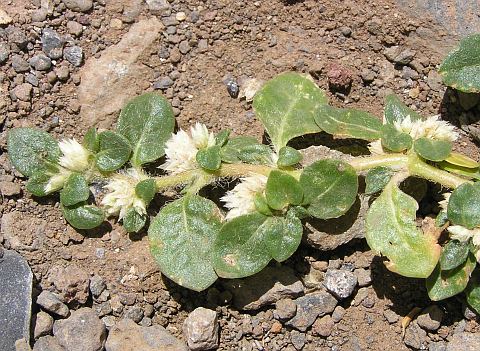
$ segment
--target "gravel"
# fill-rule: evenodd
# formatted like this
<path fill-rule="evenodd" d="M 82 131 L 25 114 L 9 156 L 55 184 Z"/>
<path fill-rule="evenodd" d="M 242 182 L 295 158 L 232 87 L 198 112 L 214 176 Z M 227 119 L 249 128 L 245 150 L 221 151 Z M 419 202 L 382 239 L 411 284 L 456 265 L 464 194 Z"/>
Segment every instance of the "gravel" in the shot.
<path fill-rule="evenodd" d="M 55 313 L 57 315 L 61 317 L 67 317 L 69 314 L 69 308 L 60 300 L 58 296 L 53 293 L 49 291 L 43 290 L 37 298 L 37 304 L 45 310 L 49 312 Z"/>
<path fill-rule="evenodd" d="M 51 59 L 46 56 L 42 54 L 40 54 L 33 56 L 29 61 L 30 66 L 32 66 L 35 70 L 42 71 L 46 71 L 50 69 L 52 65 Z"/>
<path fill-rule="evenodd" d="M 337 300 L 330 294 L 321 290 L 320 292 L 309 294 L 296 299 L 295 302 L 297 306 L 297 311 L 295 317 L 288 321 L 286 324 L 301 331 L 305 331 L 313 324 L 317 317 L 333 312 L 337 304 Z"/>
<path fill-rule="evenodd" d="M 93 0 L 62 0 L 66 7 L 71 10 L 77 12 L 87 12 L 92 9 L 93 5 Z"/>
<path fill-rule="evenodd" d="M 65 59 L 73 65 L 77 67 L 81 66 L 81 65 L 83 61 L 83 51 L 81 47 L 77 46 L 71 46 L 73 47 L 68 47 L 64 49 L 64 51 L 63 55 Z"/>
<path fill-rule="evenodd" d="M 58 59 L 62 57 L 63 53 L 64 39 L 55 31 L 49 28 L 43 30 L 41 39 L 43 52 L 51 59 Z"/>
<path fill-rule="evenodd" d="M 48 313 L 41 311 L 36 314 L 36 317 L 34 331 L 34 338 L 37 339 L 42 336 L 49 335 L 51 332 L 53 328 L 54 321 L 53 317 L 48 314 Z"/>
<path fill-rule="evenodd" d="M 436 305 L 431 305 L 422 311 L 420 315 L 416 319 L 419 326 L 428 331 L 436 331 L 440 327 L 444 314 L 443 310 Z"/>
<path fill-rule="evenodd" d="M 208 350 L 219 347 L 219 325 L 217 315 L 215 311 L 201 307 L 199 307 L 189 314 L 183 325 L 183 332 L 189 348 L 194 351 Z"/>
<path fill-rule="evenodd" d="M 344 299 L 350 296 L 353 292 L 357 284 L 357 276 L 350 271 L 335 269 L 328 269 L 325 275 L 324 285 L 328 291 L 338 298 L 340 299 Z"/>

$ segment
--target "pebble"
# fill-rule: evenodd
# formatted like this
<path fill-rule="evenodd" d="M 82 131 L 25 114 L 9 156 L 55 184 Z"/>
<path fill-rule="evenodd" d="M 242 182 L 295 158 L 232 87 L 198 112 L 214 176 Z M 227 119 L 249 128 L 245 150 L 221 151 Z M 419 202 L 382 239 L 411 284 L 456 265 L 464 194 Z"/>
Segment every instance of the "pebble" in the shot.
<path fill-rule="evenodd" d="M 5 181 L 0 181 L 0 193 L 4 196 L 8 197 L 17 195 L 21 193 L 21 187 L 19 184 L 11 182 Z"/>
<path fill-rule="evenodd" d="M 110 302 L 106 301 L 99 304 L 94 305 L 93 309 L 94 308 L 97 314 L 100 318 L 110 314 L 113 312 Z"/>
<path fill-rule="evenodd" d="M 306 331 L 308 327 L 310 327 L 318 317 L 333 312 L 337 304 L 337 300 L 330 294 L 327 292 L 321 291 L 300 297 L 295 300 L 297 307 L 297 311 L 295 317 L 288 321 L 286 324 L 301 331 Z"/>
<path fill-rule="evenodd" d="M 135 323 L 139 323 L 142 319 L 144 316 L 144 312 L 142 308 L 138 306 L 135 306 L 129 309 L 128 309 L 124 315 L 124 318 L 130 319 L 134 321 Z"/>
<path fill-rule="evenodd" d="M 62 0 L 66 7 L 71 10 L 75 12 L 87 12 L 92 9 L 93 5 L 93 0 Z"/>
<path fill-rule="evenodd" d="M 480 333 L 471 333 L 461 332 L 463 333 L 454 334 L 451 340 L 447 346 L 446 351 L 476 351 L 480 350 Z"/>
<path fill-rule="evenodd" d="M 60 293 L 59 295 L 65 303 L 70 303 L 74 301 L 82 304 L 86 303 L 89 296 L 89 275 L 82 269 L 75 264 L 71 264 L 65 267 L 63 267 L 58 265 L 51 267 L 48 273 L 48 281 L 54 284 L 56 288 Z"/>
<path fill-rule="evenodd" d="M 395 323 L 399 320 L 399 316 L 393 311 L 389 309 L 388 309 L 384 311 L 383 314 L 387 321 L 391 324 Z"/>
<path fill-rule="evenodd" d="M 51 59 L 46 56 L 42 54 L 40 54 L 33 56 L 29 61 L 30 66 L 32 66 L 35 70 L 42 71 L 46 71 L 50 69 L 52 65 Z"/>
<path fill-rule="evenodd" d="M 101 277 L 97 275 L 95 275 L 89 279 L 89 287 L 90 291 L 94 297 L 97 297 L 101 295 L 104 290 L 105 290 L 106 286 L 105 280 Z"/>
<path fill-rule="evenodd" d="M 274 334 L 279 334 L 281 332 L 282 328 L 282 324 L 280 322 L 276 321 L 272 324 L 272 327 L 270 328 L 270 332 Z"/>
<path fill-rule="evenodd" d="M 19 49 L 24 50 L 26 50 L 28 45 L 29 41 L 24 31 L 19 28 L 11 26 L 9 26 L 6 30 L 7 34 L 8 42 L 16 45 Z"/>
<path fill-rule="evenodd" d="M 277 307 L 276 308 L 273 313 L 274 314 L 274 318 L 278 319 L 282 321 L 290 319 L 294 317 L 296 313 L 297 306 L 293 300 L 291 299 L 284 299 L 277 301 L 275 305 Z"/>
<path fill-rule="evenodd" d="M 10 17 L 6 11 L 0 8 L 0 25 L 7 25 L 11 23 L 12 22 L 12 18 Z"/>
<path fill-rule="evenodd" d="M 175 15 L 176 20 L 180 22 L 185 20 L 187 16 L 186 16 L 185 12 L 180 12 L 176 13 L 176 17 Z"/>
<path fill-rule="evenodd" d="M 81 66 L 81 65 L 83 61 L 83 51 L 81 47 L 77 46 L 71 46 L 73 47 L 68 47 L 64 49 L 64 54 L 65 59 L 75 66 L 77 67 Z"/>
<path fill-rule="evenodd" d="M 11 60 L 13 69 L 18 73 L 26 72 L 30 70 L 30 66 L 28 62 L 25 60 L 24 60 L 22 56 L 18 55 L 14 55 Z"/>
<path fill-rule="evenodd" d="M 351 28 L 346 26 L 342 26 L 340 29 L 340 33 L 341 32 L 343 36 L 348 37 L 350 37 L 352 33 L 352 29 Z"/>
<path fill-rule="evenodd" d="M 186 54 L 190 51 L 190 46 L 188 42 L 189 41 L 183 40 L 185 41 L 181 41 L 178 47 L 180 52 L 185 55 Z"/>
<path fill-rule="evenodd" d="M 4 64 L 7 61 L 10 54 L 10 49 L 7 43 L 0 43 L 0 64 Z"/>
<path fill-rule="evenodd" d="M 154 89 L 158 89 L 165 90 L 172 86 L 173 86 L 174 82 L 169 76 L 162 76 L 164 77 L 160 77 L 153 85 Z"/>
<path fill-rule="evenodd" d="M 335 323 L 337 323 L 343 319 L 343 315 L 344 316 L 346 311 L 345 310 L 342 306 L 337 306 L 333 312 L 332 314 L 332 318 Z"/>
<path fill-rule="evenodd" d="M 64 81 L 68 80 L 70 73 L 69 69 L 67 66 L 63 65 L 59 67 L 58 66 L 55 70 L 55 73 L 57 77 L 60 81 Z"/>
<path fill-rule="evenodd" d="M 335 324 L 335 320 L 334 322 L 333 318 L 328 315 L 325 316 L 316 320 L 312 327 L 312 334 L 317 335 L 325 338 L 331 335 L 333 331 Z"/>
<path fill-rule="evenodd" d="M 306 336 L 304 333 L 301 333 L 295 330 L 292 330 L 290 334 L 290 339 L 292 344 L 296 350 L 302 350 L 307 341 Z"/>
<path fill-rule="evenodd" d="M 45 290 L 38 295 L 36 303 L 45 310 L 49 312 L 55 313 L 57 315 L 61 317 L 67 317 L 69 314 L 69 308 L 53 293 L 49 291 Z"/>
<path fill-rule="evenodd" d="M 415 55 L 415 53 L 413 50 L 399 46 L 393 46 L 386 49 L 385 48 L 384 54 L 387 59 L 392 62 L 396 64 L 405 65 L 409 64 L 413 59 Z"/>
<path fill-rule="evenodd" d="M 364 83 L 369 84 L 374 81 L 376 77 L 376 73 L 373 71 L 369 69 L 363 69 L 360 75 Z"/>
<path fill-rule="evenodd" d="M 34 330 L 34 338 L 37 339 L 42 336 L 49 335 L 51 332 L 53 328 L 54 321 L 53 317 L 48 314 L 48 313 L 41 311 L 36 314 L 36 318 Z"/>
<path fill-rule="evenodd" d="M 47 18 L 48 13 L 45 9 L 41 8 L 40 9 L 34 10 L 31 14 L 31 18 L 32 22 L 42 22 L 46 20 Z"/>
<path fill-rule="evenodd" d="M 33 88 L 31 84 L 27 83 L 24 83 L 19 85 L 12 90 L 14 96 L 18 99 L 25 102 L 29 102 L 31 100 L 32 94 L 32 90 Z"/>
<path fill-rule="evenodd" d="M 215 311 L 201 307 L 199 307 L 192 311 L 188 316 L 183 325 L 183 333 L 190 349 L 196 351 L 213 349 L 218 347 L 219 343 L 219 326 L 217 313 Z"/>
<path fill-rule="evenodd" d="M 68 351 L 98 351 L 103 349 L 107 335 L 105 326 L 92 309 L 84 307 L 73 312 L 69 318 L 62 320 L 57 320 L 54 325 L 53 329 L 53 333 L 63 347 Z"/>
<path fill-rule="evenodd" d="M 429 346 L 428 351 L 446 351 L 447 347 L 447 344 L 443 341 L 439 341 L 437 342 L 433 342 L 429 344 Z"/>
<path fill-rule="evenodd" d="M 358 282 L 359 287 L 364 287 L 370 285 L 372 281 L 371 273 L 372 272 L 368 269 L 359 268 L 359 269 L 354 270 L 354 274 L 356 275 Z"/>
<path fill-rule="evenodd" d="M 423 310 L 420 315 L 416 319 L 419 326 L 428 331 L 436 331 L 440 327 L 444 314 L 443 310 L 436 305 L 431 305 Z"/>
<path fill-rule="evenodd" d="M 123 25 L 123 21 L 117 18 L 112 18 L 110 22 L 110 27 L 113 29 L 119 30 L 122 29 Z"/>
<path fill-rule="evenodd" d="M 347 68 L 343 66 L 336 63 L 332 63 L 328 65 L 326 73 L 329 85 L 332 90 L 348 91 L 353 83 L 353 75 L 351 71 Z"/>
<path fill-rule="evenodd" d="M 343 299 L 349 297 L 353 292 L 357 284 L 357 279 L 356 275 L 349 271 L 344 270 L 332 269 L 328 269 L 325 275 L 324 285 L 326 289 L 339 299 Z"/>
<path fill-rule="evenodd" d="M 83 26 L 79 23 L 75 21 L 68 21 L 67 24 L 67 29 L 70 34 L 76 36 L 76 37 L 80 36 L 83 32 Z"/>
<path fill-rule="evenodd" d="M 41 39 L 43 52 L 51 59 L 58 59 L 62 57 L 63 53 L 64 40 L 59 34 L 50 28 L 47 28 L 43 30 Z"/>
<path fill-rule="evenodd" d="M 149 10 L 154 14 L 160 14 L 163 12 L 170 10 L 171 6 L 169 2 L 166 0 L 146 0 L 147 5 Z"/>
<path fill-rule="evenodd" d="M 419 327 L 417 323 L 414 321 L 408 326 L 405 333 L 404 342 L 406 345 L 412 348 L 417 350 L 422 348 L 424 343 L 426 342 L 427 335 L 425 331 Z"/>
<path fill-rule="evenodd" d="M 34 346 L 33 351 L 65 351 L 65 349 L 63 348 L 55 337 L 49 335 L 40 338 L 37 340 Z"/>

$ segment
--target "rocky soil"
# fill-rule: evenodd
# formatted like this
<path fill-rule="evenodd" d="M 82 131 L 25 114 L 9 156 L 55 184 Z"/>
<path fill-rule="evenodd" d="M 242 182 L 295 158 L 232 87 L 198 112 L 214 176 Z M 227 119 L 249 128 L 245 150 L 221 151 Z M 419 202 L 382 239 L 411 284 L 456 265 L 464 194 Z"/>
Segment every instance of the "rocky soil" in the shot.
<path fill-rule="evenodd" d="M 25 179 L 10 165 L 6 153 L 6 135 L 9 129 L 22 126 L 39 127 L 59 137 L 82 137 L 88 126 L 113 127 L 122 104 L 141 92 L 158 91 L 167 97 L 174 108 L 178 126 L 184 128 L 199 120 L 215 130 L 230 128 L 234 133 L 262 138 L 263 130 L 244 94 L 249 78 L 266 80 L 285 70 L 310 73 L 320 87 L 327 91 L 332 105 L 360 108 L 382 117 L 383 97 L 394 91 L 410 106 L 425 115 L 440 114 L 461 128 L 462 137 L 455 147 L 478 160 L 477 142 L 480 138 L 478 96 L 460 96 L 444 88 L 436 69 L 446 52 L 452 48 L 458 38 L 451 28 L 437 24 L 438 13 L 419 12 L 418 1 L 393 0 L 332 2 L 325 0 L 220 1 L 206 0 L 7 0 L 0 3 L 0 177 L 1 205 L 0 256 L 6 259 L 15 250 L 26 259 L 33 273 L 33 298 L 30 335 L 17 343 L 17 350 L 53 351 L 202 350 L 408 350 L 455 351 L 480 349 L 479 319 L 456 298 L 432 304 L 421 281 L 404 279 L 386 270 L 381 261 L 368 250 L 359 223 L 343 228 L 340 222 L 306 223 L 305 241 L 297 253 L 283 265 L 272 265 L 257 275 L 244 280 L 220 281 L 202 294 L 183 289 L 162 276 L 150 256 L 145 232 L 128 236 L 114 220 L 95 231 L 75 231 L 61 217 L 58 197 L 34 198 L 25 191 Z M 421 311 L 402 336 L 401 320 L 416 306 Z M 326 140 L 325 136 L 295 142 L 306 147 Z M 473 18 L 470 27 L 463 26 L 458 34 L 480 30 Z M 327 236 L 318 228 L 337 227 L 337 236 Z M 322 148 L 306 150 L 318 156 Z M 158 199 L 153 207 L 158 209 L 165 199 Z M 433 209 L 427 206 L 421 210 L 428 215 Z M 337 148 L 353 146 L 336 143 Z"/>

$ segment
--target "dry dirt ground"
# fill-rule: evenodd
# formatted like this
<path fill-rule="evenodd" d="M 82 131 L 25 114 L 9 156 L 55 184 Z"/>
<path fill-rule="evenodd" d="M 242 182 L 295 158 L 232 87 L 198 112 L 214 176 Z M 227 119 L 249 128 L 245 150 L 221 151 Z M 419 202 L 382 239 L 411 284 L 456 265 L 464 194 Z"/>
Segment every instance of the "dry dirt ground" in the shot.
<path fill-rule="evenodd" d="M 34 273 L 35 294 L 48 290 L 62 294 L 72 310 L 85 306 L 94 308 L 109 326 L 131 311 L 142 311 L 141 325 L 159 324 L 183 340 L 182 324 L 189 312 L 201 305 L 218 311 L 220 326 L 220 350 L 406 350 L 410 348 L 438 350 L 456 333 L 480 331 L 475 316 L 467 313 L 460 299 L 453 298 L 438 304 L 443 312 L 443 320 L 438 330 L 424 330 L 414 322 L 403 339 L 400 320 L 414 307 L 426 308 L 430 303 L 422 282 L 403 279 L 387 271 L 379 259 L 374 259 L 364 241 L 358 240 L 329 252 L 321 252 L 305 244 L 285 265 L 293 269 L 298 280 L 313 276 L 319 283 L 327 267 L 342 267 L 348 270 L 365 269 L 372 274 L 373 283 L 366 285 L 338 304 L 333 324 L 325 319 L 303 332 L 275 323 L 275 305 L 245 312 L 234 307 L 232 294 L 221 281 L 203 293 L 194 293 L 163 279 L 149 254 L 146 232 L 128 236 L 114 220 L 94 232 L 76 231 L 67 225 L 60 212 L 58 197 L 34 198 L 24 190 L 25 179 L 11 167 L 6 154 L 6 134 L 12 127 L 33 126 L 49 131 L 57 137 L 82 137 L 86 129 L 83 125 L 100 123 L 103 127 L 113 127 L 118 106 L 128 98 L 142 92 L 158 90 L 174 105 L 178 127 L 187 128 L 198 120 L 214 130 L 229 128 L 235 133 L 263 138 L 263 130 L 247 101 L 230 97 L 224 82 L 231 78 L 240 83 L 247 77 L 267 80 L 284 71 L 311 73 L 319 86 L 327 91 L 331 105 L 364 109 L 381 118 L 384 96 L 392 92 L 398 94 L 408 105 L 426 115 L 442 113 L 458 126 L 474 122 L 478 107 L 466 111 L 455 104 L 456 94 L 447 93 L 436 70 L 444 55 L 467 29 L 456 30 L 438 24 L 435 14 L 424 9 L 427 2 L 382 0 L 333 1 L 321 0 L 290 1 L 172 0 L 162 10 L 154 7 L 163 1 L 121 0 L 96 0 L 91 10 L 84 12 L 69 10 L 61 0 L 3 0 L 0 6 L 13 20 L 0 28 L 0 137 L 1 224 L 0 244 L 18 251 L 27 259 Z M 124 60 L 130 64 L 127 83 L 102 87 L 89 84 L 84 79 L 108 80 L 101 58 L 116 54 L 108 50 L 117 45 L 135 24 L 155 17 L 162 25 L 136 56 Z M 42 52 L 41 36 L 49 27 L 65 40 L 64 48 L 80 47 L 84 57 L 80 63 L 65 54 L 54 60 L 50 68 L 30 67 L 28 61 Z M 107 295 L 95 299 L 83 289 L 84 277 L 99 276 L 106 282 Z M 327 75 L 342 66 L 352 81 L 350 89 L 336 91 L 329 86 Z M 477 145 L 464 131 L 456 148 L 478 159 Z M 2 63 L 1 52 L 7 47 L 7 56 Z M 391 52 L 398 45 L 401 58 Z M 152 217 L 164 199 L 158 199 Z M 477 24 L 478 11 L 469 23 Z"/>

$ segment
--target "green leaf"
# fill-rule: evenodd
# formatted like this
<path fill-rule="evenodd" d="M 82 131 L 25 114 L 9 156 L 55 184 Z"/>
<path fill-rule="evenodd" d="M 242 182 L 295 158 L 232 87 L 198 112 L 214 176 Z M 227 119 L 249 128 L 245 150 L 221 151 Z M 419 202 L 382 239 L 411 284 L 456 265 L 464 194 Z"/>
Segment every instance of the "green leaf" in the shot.
<path fill-rule="evenodd" d="M 220 147 L 224 146 L 227 142 L 229 138 L 231 131 L 230 129 L 226 129 L 228 130 L 223 130 L 220 132 L 215 136 L 216 144 L 217 145 L 221 146 Z"/>
<path fill-rule="evenodd" d="M 277 151 L 287 145 L 288 141 L 296 137 L 307 134 L 320 132 L 319 128 L 315 122 L 314 117 L 321 106 L 327 104 L 327 99 L 324 92 L 320 89 L 310 80 L 304 76 L 293 72 L 288 72 L 279 75 L 265 84 L 261 90 L 256 93 L 253 104 L 256 115 L 263 124 L 274 146 Z"/>
<path fill-rule="evenodd" d="M 399 131 L 391 124 L 387 124 L 383 126 L 382 133 L 382 137 L 381 142 L 383 147 L 391 151 L 396 152 L 401 152 L 409 149 L 412 147 L 413 141 L 410 135 Z"/>
<path fill-rule="evenodd" d="M 471 308 L 473 308 L 477 314 L 480 314 L 480 272 L 477 268 L 473 273 L 465 290 L 467 302 Z"/>
<path fill-rule="evenodd" d="M 255 209 L 260 213 L 266 216 L 270 216 L 273 214 L 270 207 L 269 207 L 265 198 L 262 193 L 257 193 L 254 198 Z"/>
<path fill-rule="evenodd" d="M 218 208 L 213 202 L 197 195 L 187 195 L 165 206 L 154 219 L 151 224 L 148 233 L 152 255 L 159 266 L 163 274 L 182 286 L 197 291 L 204 290 L 216 281 L 217 277 L 211 259 L 213 243 L 221 227 L 221 216 Z"/>
<path fill-rule="evenodd" d="M 72 173 L 66 181 L 62 190 L 60 193 L 60 200 L 63 206 L 72 206 L 78 203 L 88 200 L 90 193 L 87 181 L 83 175 L 76 173 Z"/>
<path fill-rule="evenodd" d="M 252 164 L 261 165 L 261 164 L 268 165 L 272 163 L 273 157 L 273 151 L 268 145 L 258 144 L 251 145 L 245 146 L 238 151 L 238 158 L 243 162 Z"/>
<path fill-rule="evenodd" d="M 291 147 L 287 146 L 280 148 L 277 164 L 280 167 L 287 167 L 295 165 L 301 162 L 301 161 L 303 157 L 301 153 L 297 150 Z"/>
<path fill-rule="evenodd" d="M 235 137 L 228 140 L 227 142 L 222 148 L 220 153 L 222 161 L 228 163 L 236 163 L 242 161 L 239 157 L 239 151 L 248 146 L 253 145 L 260 145 L 256 139 L 252 137 L 240 136 L 239 137 Z"/>
<path fill-rule="evenodd" d="M 452 149 L 452 142 L 445 140 L 435 140 L 423 137 L 415 140 L 414 145 L 415 152 L 420 156 L 425 159 L 436 162 L 445 160 L 450 154 Z"/>
<path fill-rule="evenodd" d="M 304 169 L 300 177 L 300 183 L 304 191 L 304 203 L 309 205 L 307 209 L 311 216 L 321 219 L 325 219 L 336 218 L 346 213 L 353 204 L 357 196 L 358 186 L 358 179 L 355 170 L 348 164 L 342 161 L 334 160 L 320 160 L 310 165 Z"/>
<path fill-rule="evenodd" d="M 46 132 L 37 129 L 29 128 L 16 128 L 8 131 L 7 141 L 8 155 L 11 162 L 16 169 L 25 176 L 31 176 L 37 171 L 44 170 L 49 163 L 57 164 L 61 154 L 60 149 L 56 140 Z"/>
<path fill-rule="evenodd" d="M 450 164 L 464 168 L 474 169 L 478 169 L 480 166 L 480 164 L 474 160 L 462 154 L 460 154 L 456 152 L 451 152 L 449 156 L 444 161 Z"/>
<path fill-rule="evenodd" d="M 219 169 L 221 165 L 221 159 L 220 152 L 221 148 L 218 144 L 213 146 L 199 150 L 196 155 L 196 160 L 200 167 L 208 171 L 215 171 Z"/>
<path fill-rule="evenodd" d="M 94 153 L 98 152 L 99 147 L 99 143 L 97 131 L 95 127 L 91 127 L 87 132 L 84 137 L 82 145 L 88 150 Z"/>
<path fill-rule="evenodd" d="M 103 210 L 93 205 L 88 205 L 83 202 L 70 207 L 62 206 L 62 211 L 65 218 L 69 224 L 78 229 L 92 229 L 102 224 L 105 218 Z"/>
<path fill-rule="evenodd" d="M 437 165 L 444 170 L 449 171 L 447 172 L 458 174 L 468 178 L 479 180 L 480 180 L 480 171 L 477 167 L 476 169 L 463 167 L 451 164 L 445 161 L 444 161 L 437 163 Z"/>
<path fill-rule="evenodd" d="M 45 189 L 50 180 L 51 176 L 43 171 L 41 170 L 34 173 L 33 174 L 29 179 L 26 185 L 26 189 L 31 193 L 36 196 L 42 197 L 47 195 L 50 194 L 46 192 Z"/>
<path fill-rule="evenodd" d="M 458 48 L 449 53 L 439 68 L 439 73 L 443 76 L 443 80 L 446 85 L 466 93 L 476 93 L 480 92 L 480 34 L 475 34 L 462 39 Z"/>
<path fill-rule="evenodd" d="M 435 226 L 439 228 L 440 228 L 445 225 L 448 221 L 447 212 L 445 211 L 440 211 L 435 219 Z"/>
<path fill-rule="evenodd" d="M 461 242 L 457 240 L 451 240 L 443 247 L 439 262 L 441 270 L 444 271 L 453 269 L 459 266 L 465 262 L 469 253 L 469 246 L 468 242 Z"/>
<path fill-rule="evenodd" d="M 365 194 L 370 195 L 378 192 L 384 189 L 385 186 L 387 185 L 394 174 L 393 170 L 387 167 L 381 167 L 377 167 L 370 170 L 367 174 L 365 179 L 366 185 Z"/>
<path fill-rule="evenodd" d="M 382 124 L 380 120 L 366 112 L 353 109 L 344 109 L 332 107 L 333 106 L 324 105 L 317 109 L 317 112 L 315 116 L 315 121 L 322 130 L 337 137 L 354 138 L 366 140 L 375 140 L 381 137 Z"/>
<path fill-rule="evenodd" d="M 415 121 L 423 119 L 418 113 L 411 109 L 407 106 L 395 95 L 391 94 L 391 95 L 386 96 L 385 103 L 384 116 L 386 124 L 392 124 L 396 121 L 400 122 L 409 116 L 411 121 Z"/>
<path fill-rule="evenodd" d="M 281 210 L 290 204 L 295 205 L 301 205 L 303 198 L 303 190 L 298 181 L 293 176 L 278 170 L 274 170 L 270 172 L 266 185 L 265 192 L 266 201 L 270 207 L 275 210 Z"/>
<path fill-rule="evenodd" d="M 237 217 L 225 223 L 222 227 L 214 244 L 213 255 L 213 260 L 216 273 L 221 277 L 226 278 L 242 278 L 257 273 L 265 267 L 271 259 L 271 256 L 267 250 L 265 237 L 270 226 L 263 226 L 268 217 L 258 213 L 253 213 L 246 215 Z"/>
<path fill-rule="evenodd" d="M 134 208 L 130 208 L 127 212 L 125 216 L 123 217 L 122 221 L 124 229 L 129 233 L 137 232 L 141 230 L 145 225 L 147 217 L 146 215 L 143 215 L 136 212 Z"/>
<path fill-rule="evenodd" d="M 289 213 L 286 217 L 269 217 L 265 222 L 263 226 L 271 228 L 265 228 L 265 240 L 267 249 L 272 258 L 279 262 L 282 262 L 289 258 L 295 252 L 299 246 L 303 235 L 303 227 L 301 221 L 293 215 Z"/>
<path fill-rule="evenodd" d="M 104 131 L 98 135 L 99 145 L 99 152 L 95 155 L 96 159 L 96 165 L 99 170 L 103 172 L 111 172 L 120 168 L 129 160 L 131 152 L 131 147 L 129 142 L 123 135 L 110 131 Z"/>
<path fill-rule="evenodd" d="M 367 242 L 372 250 L 387 257 L 389 261 L 386 265 L 388 269 L 406 277 L 425 278 L 429 276 L 435 267 L 440 256 L 441 248 L 436 242 L 434 236 L 428 233 L 424 233 L 416 227 L 416 212 L 419 206 L 414 199 L 401 191 L 394 182 L 390 182 L 379 197 L 373 202 L 367 214 L 366 221 L 366 236 Z"/>
<path fill-rule="evenodd" d="M 131 162 L 133 166 L 139 166 L 157 160 L 165 154 L 165 143 L 171 136 L 174 130 L 175 122 L 173 111 L 169 103 L 164 97 L 154 93 L 146 93 L 135 98 L 126 105 L 120 114 L 117 127 L 117 131 L 128 139 L 132 145 L 133 151 Z"/>
<path fill-rule="evenodd" d="M 476 261 L 473 254 L 469 254 L 467 260 L 460 266 L 452 270 L 443 271 L 438 264 L 433 272 L 426 280 L 426 285 L 429 296 L 431 300 L 436 301 L 442 300 L 451 297 L 460 293 L 466 288 L 471 275 L 476 265 Z"/>
<path fill-rule="evenodd" d="M 480 183 L 476 183 L 472 184 L 464 183 L 452 192 L 452 194 L 449 199 L 447 211 L 448 217 L 453 224 L 460 225 L 469 229 L 472 229 L 480 225 Z"/>
<path fill-rule="evenodd" d="M 150 179 L 146 179 L 142 181 L 141 181 L 136 185 L 135 190 L 136 195 L 139 197 L 148 205 L 153 199 L 155 195 L 157 190 L 155 180 L 151 178 Z"/>

